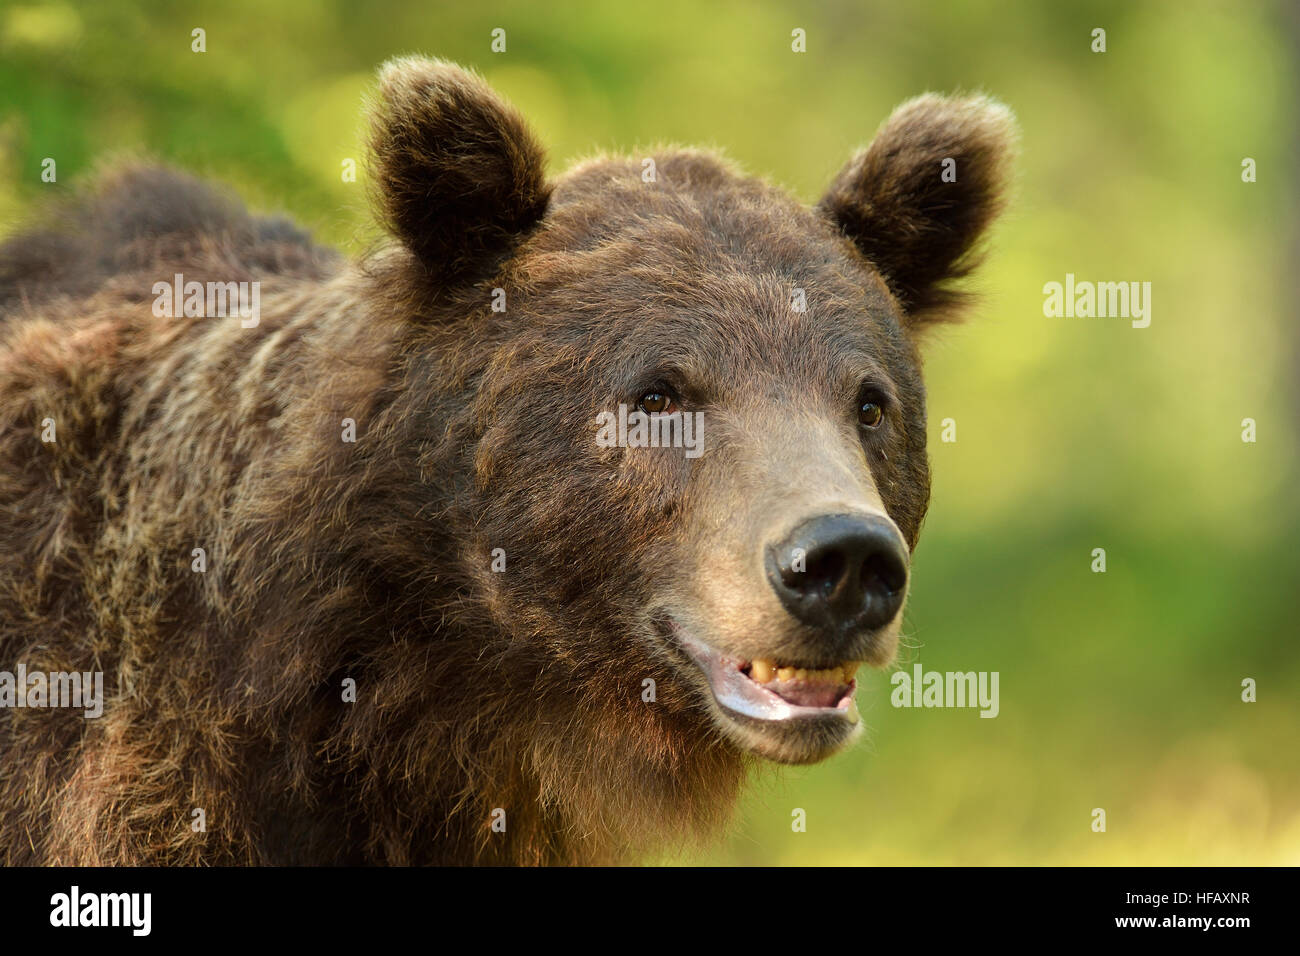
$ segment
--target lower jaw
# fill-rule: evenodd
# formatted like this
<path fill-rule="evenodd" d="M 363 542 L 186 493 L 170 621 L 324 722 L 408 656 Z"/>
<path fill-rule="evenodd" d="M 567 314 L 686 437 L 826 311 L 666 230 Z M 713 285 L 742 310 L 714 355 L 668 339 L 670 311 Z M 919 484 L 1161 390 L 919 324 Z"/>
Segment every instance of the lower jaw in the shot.
<path fill-rule="evenodd" d="M 857 683 L 851 682 L 842 697 L 832 706 L 806 706 L 788 701 L 754 681 L 741 670 L 743 662 L 727 658 L 673 624 L 673 637 L 707 678 L 712 701 L 731 736 L 746 749 L 772 760 L 784 763 L 810 763 L 823 759 L 849 743 L 861 730 L 854 694 Z"/>
<path fill-rule="evenodd" d="M 853 718 L 835 714 L 795 717 L 782 720 L 759 720 L 731 710 L 715 700 L 721 718 L 725 723 L 730 737 L 744 749 L 771 761 L 786 764 L 808 764 L 818 762 L 843 749 L 859 735 L 862 728 L 855 711 Z"/>

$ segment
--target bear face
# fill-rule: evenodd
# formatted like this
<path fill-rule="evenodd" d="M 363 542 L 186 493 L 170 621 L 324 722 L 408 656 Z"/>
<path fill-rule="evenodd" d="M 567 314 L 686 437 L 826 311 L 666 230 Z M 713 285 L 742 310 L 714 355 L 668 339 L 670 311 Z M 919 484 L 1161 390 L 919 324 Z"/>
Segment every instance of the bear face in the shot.
<path fill-rule="evenodd" d="M 1015 134 L 1007 109 L 987 99 L 926 96 L 901 106 L 812 209 L 704 152 L 653 152 L 653 177 L 642 160 L 599 158 L 547 182 L 540 149 L 520 117 L 475 76 L 445 63 L 402 59 L 385 67 L 374 125 L 377 201 L 404 251 L 386 266 L 393 301 L 412 317 L 412 354 L 460 353 L 482 357 L 452 375 L 464 382 L 467 488 L 473 531 L 464 559 L 483 565 L 496 547 L 513 556 L 507 574 L 478 573 L 474 586 L 501 627 L 518 631 L 521 621 L 552 666 L 618 685 L 634 723 L 645 679 L 654 680 L 662 719 L 689 735 L 782 762 L 814 762 L 841 747 L 858 731 L 853 675 L 860 662 L 883 667 L 895 655 L 910 561 L 929 499 L 924 393 L 918 347 L 925 328 L 958 315 L 964 300 L 951 283 L 971 270 L 976 243 L 1001 207 Z M 691 431 L 694 449 L 601 441 L 600 428 L 641 417 Z M 441 360 L 418 360 L 414 396 L 443 389 L 449 376 Z"/>

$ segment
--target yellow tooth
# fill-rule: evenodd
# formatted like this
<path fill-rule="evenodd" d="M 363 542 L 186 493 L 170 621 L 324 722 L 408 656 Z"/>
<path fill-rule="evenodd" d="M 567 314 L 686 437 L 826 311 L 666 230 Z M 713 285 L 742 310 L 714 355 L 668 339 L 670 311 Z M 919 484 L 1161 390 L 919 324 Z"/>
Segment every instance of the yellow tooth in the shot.
<path fill-rule="evenodd" d="M 815 683 L 851 683 L 860 662 L 851 662 L 825 669 L 809 669 L 790 666 L 778 666 L 771 659 L 756 659 L 751 662 L 750 677 L 757 682 L 766 683 L 774 679 L 785 681 L 796 680 Z"/>

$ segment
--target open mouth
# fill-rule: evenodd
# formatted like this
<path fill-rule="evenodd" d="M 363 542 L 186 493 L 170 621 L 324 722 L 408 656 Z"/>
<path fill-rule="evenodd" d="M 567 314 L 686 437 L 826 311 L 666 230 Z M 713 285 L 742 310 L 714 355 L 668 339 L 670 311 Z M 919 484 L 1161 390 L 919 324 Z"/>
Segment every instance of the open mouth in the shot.
<path fill-rule="evenodd" d="M 673 631 L 682 646 L 707 677 L 715 699 L 725 709 L 752 719 L 767 721 L 785 721 L 839 719 L 854 725 L 859 717 L 854 696 L 856 688 L 855 674 L 860 662 L 850 661 L 827 668 L 813 669 L 772 659 L 756 658 L 750 660 L 726 655 L 674 626 Z"/>

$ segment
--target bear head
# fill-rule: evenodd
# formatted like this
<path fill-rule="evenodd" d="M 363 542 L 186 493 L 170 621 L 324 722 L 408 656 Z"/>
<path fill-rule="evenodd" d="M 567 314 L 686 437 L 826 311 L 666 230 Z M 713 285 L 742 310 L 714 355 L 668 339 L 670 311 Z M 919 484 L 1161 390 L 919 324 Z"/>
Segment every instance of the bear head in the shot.
<path fill-rule="evenodd" d="M 411 502 L 430 522 L 458 596 L 441 604 L 475 609 L 496 635 L 485 640 L 556 722 L 597 700 L 620 717 L 606 725 L 669 749 L 718 749 L 791 763 L 815 761 L 843 746 L 858 731 L 854 674 L 859 664 L 885 666 L 895 655 L 913 550 L 929 500 L 925 400 L 918 347 L 928 327 L 958 316 L 966 299 L 953 283 L 969 273 L 982 235 L 1003 205 L 1016 135 L 1009 110 L 988 98 L 924 95 L 900 106 L 811 207 L 705 151 L 657 148 L 638 158 L 592 158 L 552 181 L 545 173 L 543 152 L 522 118 L 476 75 L 444 62 L 401 58 L 383 68 L 372 130 L 374 198 L 398 244 L 376 260 L 385 311 L 399 313 L 408 330 L 401 353 L 404 408 L 424 444 L 421 472 L 452 490 L 436 503 Z M 503 663 L 489 680 L 511 680 Z"/>

